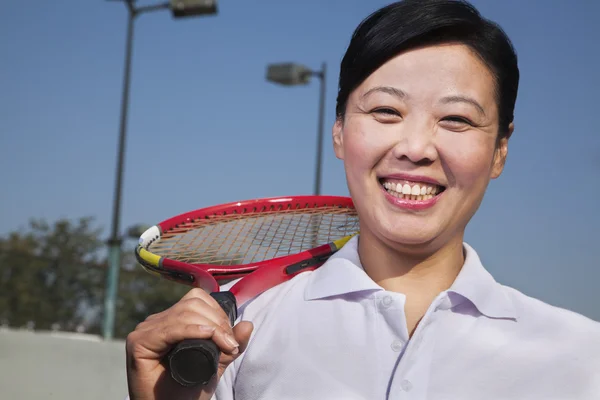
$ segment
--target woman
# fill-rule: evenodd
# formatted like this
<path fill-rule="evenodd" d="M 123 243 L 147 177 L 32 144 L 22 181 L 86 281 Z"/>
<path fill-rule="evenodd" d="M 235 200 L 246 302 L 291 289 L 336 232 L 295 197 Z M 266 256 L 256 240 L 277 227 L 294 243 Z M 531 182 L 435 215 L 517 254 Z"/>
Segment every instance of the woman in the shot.
<path fill-rule="evenodd" d="M 366 19 L 356 30 L 341 65 L 333 142 L 336 156 L 344 162 L 348 187 L 359 214 L 361 233 L 317 271 L 304 273 L 254 299 L 240 310 L 240 321 L 231 329 L 221 308 L 206 293 L 194 289 L 170 309 L 148 318 L 128 337 L 127 350 L 130 399 L 208 399 L 214 394 L 217 399 L 373 399 L 396 398 L 435 399 L 600 399 L 600 325 L 580 315 L 550 306 L 495 282 L 482 265 L 475 250 L 463 241 L 465 228 L 480 205 L 490 180 L 500 176 L 506 160 L 519 78 L 516 55 L 504 32 L 466 3 L 437 0 L 406 0 L 383 8 Z M 204 393 L 182 388 L 171 382 L 159 361 L 171 345 L 185 338 L 212 338 L 223 351 L 218 377 Z"/>

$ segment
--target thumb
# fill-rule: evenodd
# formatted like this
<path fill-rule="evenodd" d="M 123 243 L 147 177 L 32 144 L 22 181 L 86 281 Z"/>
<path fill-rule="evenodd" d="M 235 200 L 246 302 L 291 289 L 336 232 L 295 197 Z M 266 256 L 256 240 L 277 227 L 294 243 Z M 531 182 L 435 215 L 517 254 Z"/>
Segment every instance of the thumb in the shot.
<path fill-rule="evenodd" d="M 221 377 L 227 367 L 245 351 L 249 341 L 251 334 L 253 330 L 253 324 L 248 321 L 242 321 L 237 324 L 233 329 L 233 333 L 235 340 L 239 343 L 238 353 L 234 355 L 223 353 L 222 352 L 219 361 L 219 372 L 218 376 Z"/>
<path fill-rule="evenodd" d="M 249 321 L 240 321 L 233 329 L 233 333 L 236 340 L 240 344 L 239 351 L 241 354 L 246 348 L 250 339 L 253 328 L 253 324 Z"/>

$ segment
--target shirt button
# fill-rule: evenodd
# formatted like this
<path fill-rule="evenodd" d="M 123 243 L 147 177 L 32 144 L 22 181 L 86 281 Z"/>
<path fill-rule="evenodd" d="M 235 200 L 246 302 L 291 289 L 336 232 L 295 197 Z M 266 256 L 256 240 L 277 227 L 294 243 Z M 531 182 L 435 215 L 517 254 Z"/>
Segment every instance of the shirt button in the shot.
<path fill-rule="evenodd" d="M 392 350 L 396 352 L 400 352 L 402 350 L 403 346 L 403 345 L 402 341 L 398 340 L 394 340 L 391 345 Z"/>
<path fill-rule="evenodd" d="M 406 391 L 407 392 L 411 390 L 413 386 L 412 387 L 412 383 L 408 380 L 404 380 L 401 382 L 401 386 L 402 390 Z"/>
<path fill-rule="evenodd" d="M 384 308 L 387 308 L 392 305 L 393 301 L 393 299 L 389 296 L 384 296 L 382 300 L 382 304 Z"/>

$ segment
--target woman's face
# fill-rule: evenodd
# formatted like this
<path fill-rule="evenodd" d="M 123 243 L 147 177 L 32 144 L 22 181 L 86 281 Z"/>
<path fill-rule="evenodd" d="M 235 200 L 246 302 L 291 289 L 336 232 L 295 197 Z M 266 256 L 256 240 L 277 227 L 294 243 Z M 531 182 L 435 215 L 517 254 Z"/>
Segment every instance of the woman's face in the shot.
<path fill-rule="evenodd" d="M 333 129 L 335 155 L 343 160 L 349 189 L 360 216 L 361 235 L 373 236 L 394 247 L 438 249 L 453 239 L 461 238 L 465 227 L 479 206 L 490 179 L 498 177 L 502 173 L 507 151 L 507 138 L 497 144 L 498 122 L 498 109 L 495 96 L 495 81 L 489 70 L 469 48 L 459 43 L 418 48 L 404 53 L 390 60 L 368 77 L 349 97 L 344 120 L 337 120 Z"/>

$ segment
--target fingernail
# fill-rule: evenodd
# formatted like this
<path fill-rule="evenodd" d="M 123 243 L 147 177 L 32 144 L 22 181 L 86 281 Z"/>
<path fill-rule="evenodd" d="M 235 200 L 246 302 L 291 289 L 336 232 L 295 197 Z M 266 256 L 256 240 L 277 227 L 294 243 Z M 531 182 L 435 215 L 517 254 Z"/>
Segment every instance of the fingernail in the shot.
<path fill-rule="evenodd" d="M 227 334 L 225 335 L 225 339 L 231 346 L 236 348 L 236 351 L 238 346 L 239 348 L 239 345 L 231 335 Z"/>
<path fill-rule="evenodd" d="M 213 332 L 215 329 L 215 327 L 213 326 L 199 325 L 198 327 L 200 331 L 208 333 Z"/>

